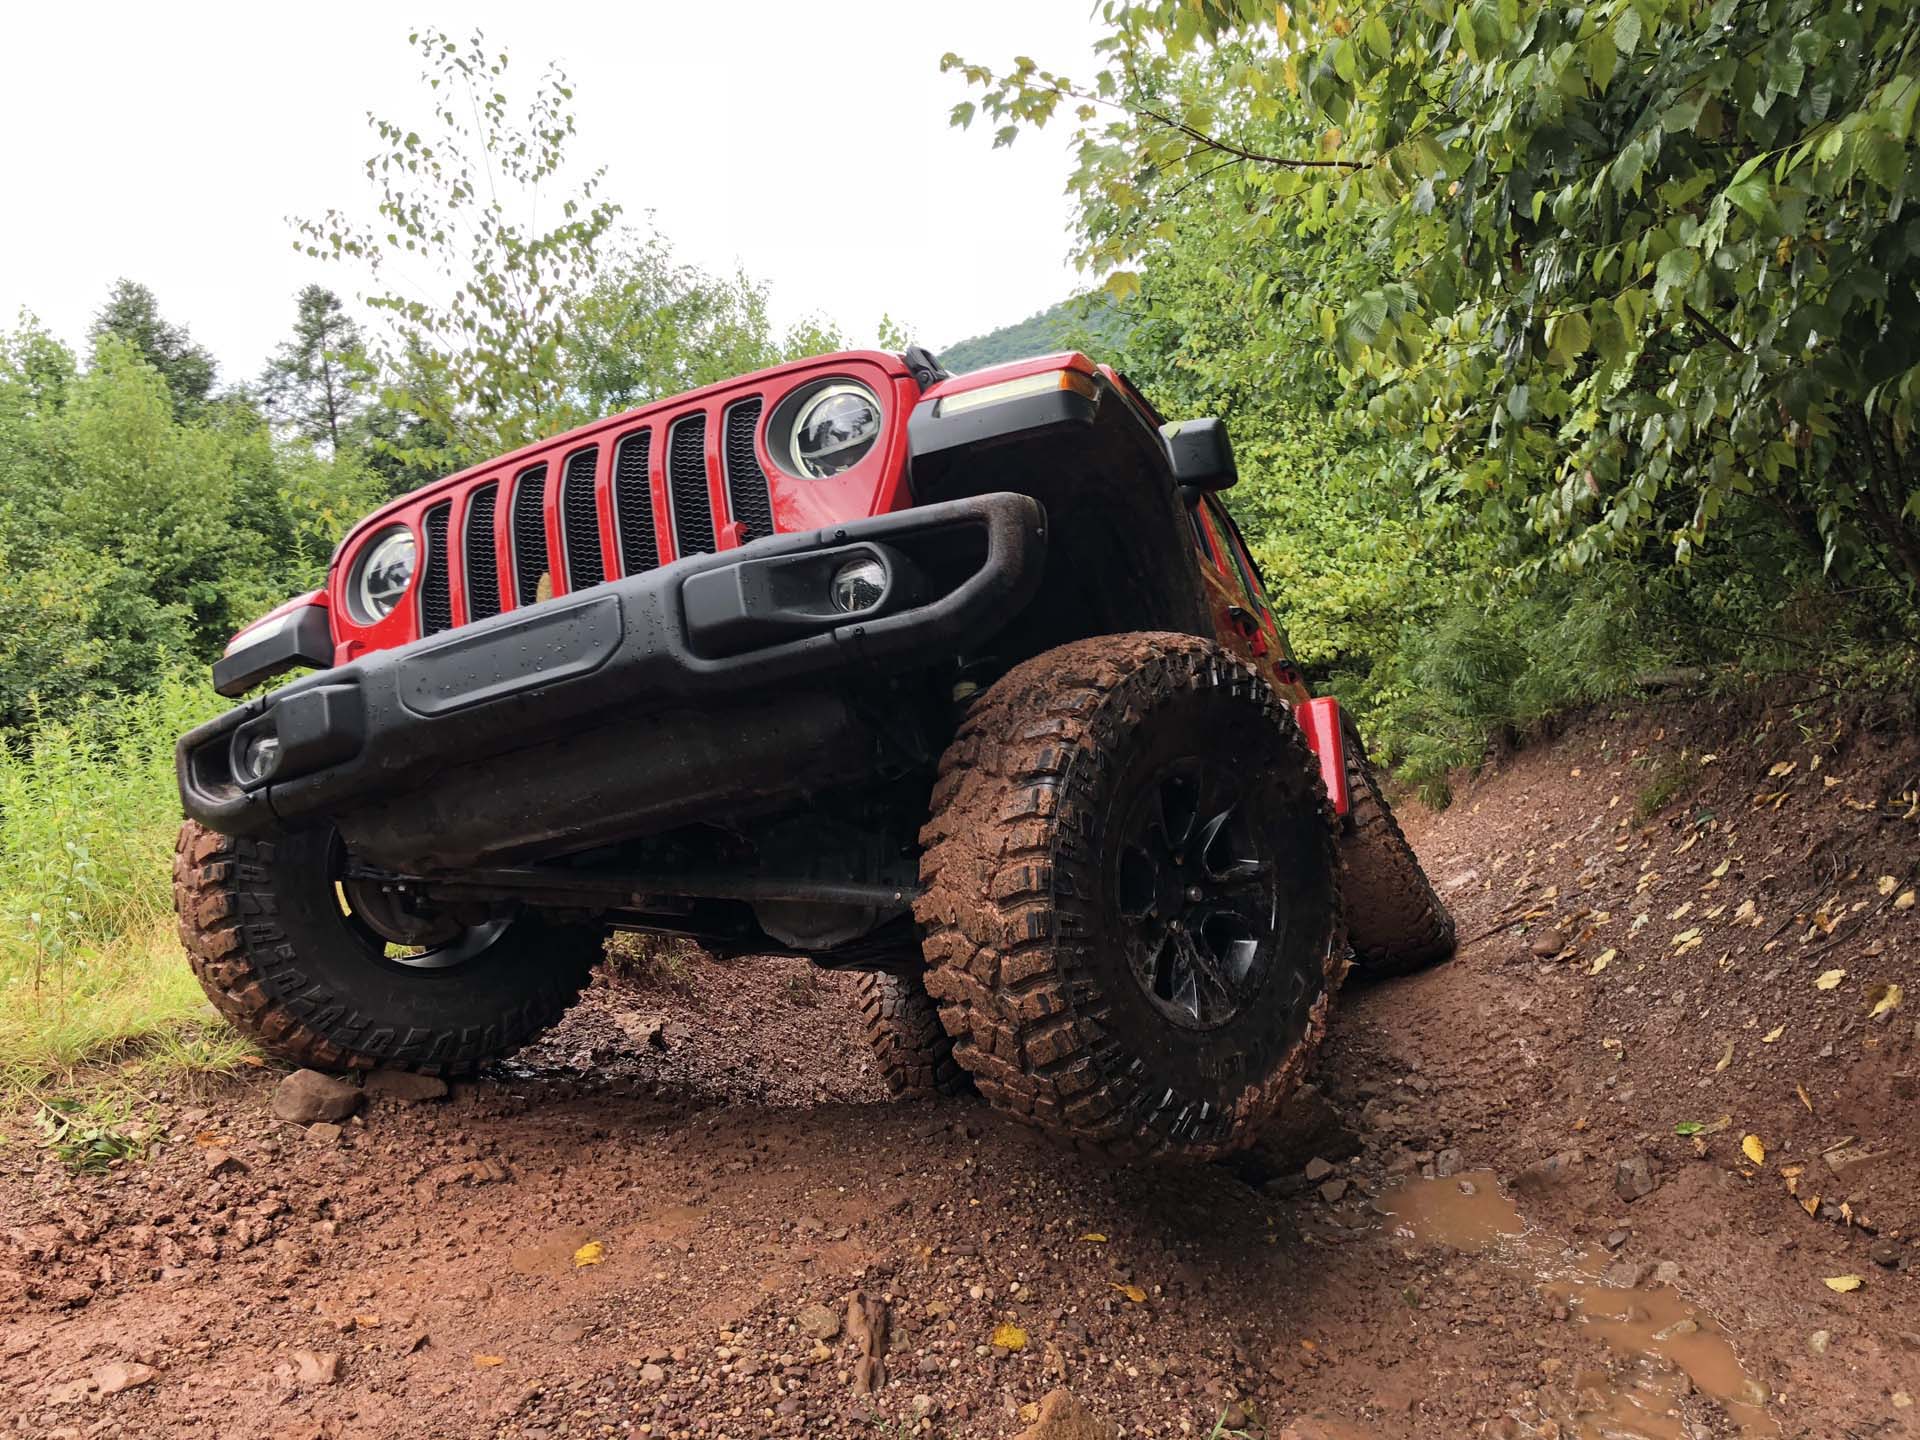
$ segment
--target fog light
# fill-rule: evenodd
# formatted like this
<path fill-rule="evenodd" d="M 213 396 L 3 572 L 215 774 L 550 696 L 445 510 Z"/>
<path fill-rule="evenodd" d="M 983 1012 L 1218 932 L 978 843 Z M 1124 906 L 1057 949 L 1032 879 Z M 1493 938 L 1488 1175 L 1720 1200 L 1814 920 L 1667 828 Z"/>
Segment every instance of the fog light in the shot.
<path fill-rule="evenodd" d="M 836 609 L 844 613 L 859 613 L 877 605 L 885 593 L 889 578 L 887 567 L 879 559 L 864 558 L 848 562 L 835 571 L 830 584 L 831 600 Z"/>
<path fill-rule="evenodd" d="M 281 743 L 276 734 L 264 730 L 249 737 L 242 748 L 241 767 L 245 773 L 241 778 L 250 782 L 261 782 L 271 773 L 277 763 Z"/>

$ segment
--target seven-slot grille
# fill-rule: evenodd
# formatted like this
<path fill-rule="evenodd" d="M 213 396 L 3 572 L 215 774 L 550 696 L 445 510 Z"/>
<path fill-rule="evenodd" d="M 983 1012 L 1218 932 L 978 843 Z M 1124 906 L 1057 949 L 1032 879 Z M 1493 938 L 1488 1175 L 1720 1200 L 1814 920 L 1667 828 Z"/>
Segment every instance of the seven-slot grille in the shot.
<path fill-rule="evenodd" d="M 487 477 L 428 509 L 423 520 L 426 552 L 420 582 L 421 634 L 438 633 L 454 624 L 452 546 L 458 544 L 462 623 L 497 616 L 503 609 L 535 604 L 561 590 L 577 592 L 617 575 L 641 575 L 678 556 L 713 552 L 728 521 L 737 527 L 737 544 L 774 534 L 770 486 L 755 445 L 764 400 L 754 395 L 718 411 L 694 410 L 614 435 L 609 482 L 604 494 L 597 485 L 605 446 L 593 443 L 526 467 L 509 477 Z M 709 425 L 719 425 L 724 512 L 716 513 L 707 460 Z M 603 505 L 611 509 L 612 550 L 603 544 Z M 550 537 L 547 523 L 550 506 L 557 521 L 557 537 Z M 499 546 L 504 538 L 508 564 L 503 578 Z M 662 538 L 669 540 L 673 552 L 662 554 Z M 659 514 L 656 499 L 665 498 L 666 512 Z"/>

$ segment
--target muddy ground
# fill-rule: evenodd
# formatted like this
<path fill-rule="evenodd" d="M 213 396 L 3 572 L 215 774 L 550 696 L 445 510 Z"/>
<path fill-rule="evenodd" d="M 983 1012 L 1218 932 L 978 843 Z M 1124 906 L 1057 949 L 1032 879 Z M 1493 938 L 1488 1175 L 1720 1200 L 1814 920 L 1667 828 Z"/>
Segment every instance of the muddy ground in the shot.
<path fill-rule="evenodd" d="M 1451 965 L 1348 995 L 1289 1130 L 1238 1167 L 1127 1171 L 1066 1154 L 972 1103 L 889 1103 L 862 1049 L 849 982 L 790 962 L 694 963 L 603 987 L 523 1063 L 424 1103 L 375 1098 L 335 1136 L 272 1119 L 273 1071 L 152 1098 L 153 1154 L 102 1176 L 69 1175 L 15 1115 L 0 1149 L 0 1433 L 39 1436 L 1016 1436 L 1060 1385 L 1128 1435 L 1352 1437 L 1903 1437 L 1920 1435 L 1920 1119 L 1919 743 L 1811 708 L 1735 713 L 1680 706 L 1587 720 L 1490 768 L 1437 815 L 1403 803 L 1406 825 L 1470 941 Z"/>

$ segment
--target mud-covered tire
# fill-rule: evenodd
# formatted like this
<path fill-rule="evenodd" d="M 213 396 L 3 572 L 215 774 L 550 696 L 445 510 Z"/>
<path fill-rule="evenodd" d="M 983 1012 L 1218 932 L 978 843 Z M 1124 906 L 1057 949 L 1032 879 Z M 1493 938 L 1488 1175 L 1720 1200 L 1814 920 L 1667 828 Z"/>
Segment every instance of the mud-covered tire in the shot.
<path fill-rule="evenodd" d="M 881 972 L 864 972 L 856 980 L 863 1030 L 889 1092 L 899 1098 L 925 1099 L 970 1094 L 975 1090 L 969 1075 L 953 1058 L 953 1040 L 943 1028 L 936 1008 L 920 976 Z"/>
<path fill-rule="evenodd" d="M 1346 960 L 1332 825 L 1316 767 L 1290 714 L 1255 672 L 1213 643 L 1183 634 L 1140 633 L 1073 642 L 1019 665 L 976 700 L 943 759 L 923 840 L 921 921 L 928 984 L 959 1061 L 991 1104 L 1072 1143 L 1118 1157 L 1212 1158 L 1249 1144 L 1309 1065 Z M 1221 953 L 1239 944 L 1168 950 L 1171 932 L 1196 937 L 1220 916 L 1178 907 L 1217 883 L 1229 909 L 1247 884 L 1274 940 L 1228 983 L 1215 984 Z M 1204 988 L 1226 1020 L 1170 1019 L 1190 997 L 1172 966 L 1184 962 L 1196 1006 Z M 1163 837 L 1173 870 L 1142 858 L 1153 834 Z M 1213 820 L 1208 793 L 1238 796 Z"/>
<path fill-rule="evenodd" d="M 464 1075 L 523 1046 L 559 1019 L 583 989 L 602 952 L 602 936 L 595 928 L 546 924 L 531 915 L 514 919 L 459 964 L 430 970 L 389 962 L 377 937 L 352 925 L 334 887 L 330 831 L 301 830 L 263 839 L 235 839 L 188 820 L 179 831 L 172 872 L 179 932 L 191 965 L 212 1003 L 228 1021 L 270 1052 L 296 1063 L 326 1070 L 401 1068 L 442 1075 Z"/>
<path fill-rule="evenodd" d="M 1455 920 L 1429 881 L 1380 788 L 1357 729 L 1347 720 L 1343 726 L 1349 807 L 1341 828 L 1340 848 L 1345 867 L 1344 890 L 1347 907 L 1347 929 L 1354 956 L 1354 974 L 1361 979 L 1380 979 L 1403 975 L 1448 958 L 1456 945 Z"/>

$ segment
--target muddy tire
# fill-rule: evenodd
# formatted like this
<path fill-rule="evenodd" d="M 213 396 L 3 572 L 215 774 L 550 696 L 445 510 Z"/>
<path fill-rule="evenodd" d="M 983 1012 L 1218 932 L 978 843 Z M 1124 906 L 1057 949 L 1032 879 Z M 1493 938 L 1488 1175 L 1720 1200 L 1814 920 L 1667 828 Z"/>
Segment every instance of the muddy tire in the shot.
<path fill-rule="evenodd" d="M 327 1070 L 402 1068 L 443 1075 L 464 1075 L 523 1046 L 560 1018 L 582 991 L 603 948 L 598 929 L 551 925 L 529 916 L 467 929 L 406 959 L 390 958 L 390 946 L 346 906 L 334 884 L 340 847 L 328 830 L 300 830 L 265 839 L 235 839 L 187 821 L 178 836 L 172 879 L 179 931 L 192 967 L 210 999 L 225 1018 L 269 1051 L 295 1063 Z"/>
<path fill-rule="evenodd" d="M 868 971 L 858 976 L 857 989 L 864 1031 L 889 1092 L 897 1097 L 923 1099 L 970 1094 L 975 1090 L 969 1075 L 953 1058 L 953 1041 L 941 1024 L 937 1010 L 920 976 Z"/>
<path fill-rule="evenodd" d="M 1432 886 L 1378 784 L 1357 729 L 1347 720 L 1343 725 L 1350 809 L 1342 824 L 1340 847 L 1345 867 L 1344 890 L 1347 906 L 1347 929 L 1354 956 L 1354 975 L 1367 980 L 1403 975 L 1450 957 L 1456 946 L 1455 920 Z"/>
<path fill-rule="evenodd" d="M 1320 1039 L 1345 956 L 1333 832 L 1316 768 L 1290 714 L 1254 672 L 1208 640 L 1147 632 L 1063 645 L 1017 667 L 977 699 L 943 759 L 923 840 L 922 895 L 916 905 L 928 966 L 926 980 L 959 1061 L 993 1105 L 1065 1140 L 1118 1157 L 1212 1158 L 1248 1144 L 1305 1070 Z"/>

